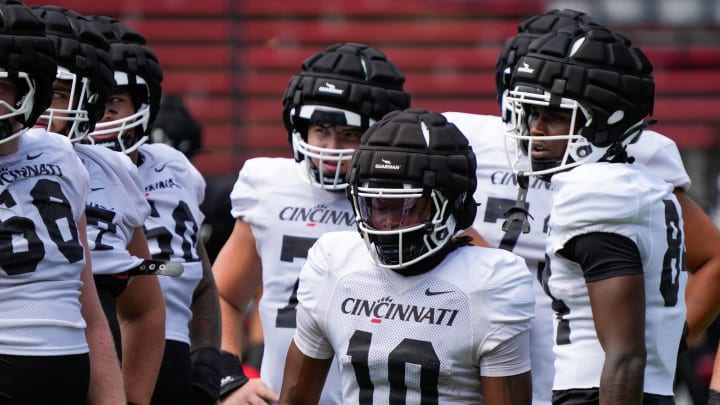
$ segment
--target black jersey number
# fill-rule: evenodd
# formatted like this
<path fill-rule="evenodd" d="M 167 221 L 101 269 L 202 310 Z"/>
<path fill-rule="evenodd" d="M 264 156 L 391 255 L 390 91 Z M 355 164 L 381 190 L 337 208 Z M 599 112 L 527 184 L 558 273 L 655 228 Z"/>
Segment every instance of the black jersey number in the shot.
<path fill-rule="evenodd" d="M 679 282 L 680 273 L 685 270 L 685 250 L 683 244 L 683 230 L 680 225 L 680 216 L 676 206 L 672 200 L 664 200 L 665 207 L 666 227 L 666 231 L 668 247 L 664 257 L 661 278 L 660 291 L 663 298 L 665 306 L 675 306 L 678 300 Z"/>
<path fill-rule="evenodd" d="M 114 234 L 117 232 L 117 225 L 113 223 L 113 220 L 116 215 L 116 212 L 111 210 L 101 208 L 93 206 L 88 206 L 85 211 L 88 225 L 94 225 L 98 231 L 94 241 L 94 245 L 93 250 L 113 250 L 112 246 L 104 244 L 102 241 L 103 236 L 108 232 Z"/>
<path fill-rule="evenodd" d="M 77 262 L 83 258 L 83 248 L 79 241 L 78 230 L 72 214 L 71 206 L 63 192 L 59 183 L 46 179 L 41 179 L 35 184 L 30 193 L 33 198 L 32 202 L 38 211 L 47 230 L 51 241 L 55 244 L 62 255 L 71 263 Z M 0 266 L 9 275 L 16 275 L 33 272 L 37 269 L 37 265 L 45 257 L 45 248 L 36 231 L 36 224 L 28 218 L 13 216 L 0 222 L 0 254 L 4 259 L 0 262 Z M 0 196 L 0 206 L 10 208 L 18 204 L 6 189 Z"/>
<path fill-rule="evenodd" d="M 296 258 L 307 258 L 308 251 L 312 246 L 316 240 L 315 238 L 299 237 L 283 235 L 280 260 L 284 262 L 291 262 Z M 296 328 L 296 307 L 298 303 L 297 296 L 297 291 L 299 284 L 299 278 L 297 278 L 294 283 L 292 291 L 288 301 L 287 305 L 279 309 L 276 318 L 276 327 L 281 328 Z"/>
<path fill-rule="evenodd" d="M 511 199 L 488 197 L 487 203 L 483 220 L 489 223 L 495 223 L 499 220 L 506 218 L 506 212 L 515 205 L 516 201 Z M 518 240 L 522 231 L 520 224 L 513 223 L 508 231 L 506 231 L 498 247 L 508 251 L 512 251 Z"/>
<path fill-rule="evenodd" d="M 181 251 L 178 255 L 186 261 L 195 261 L 199 260 L 193 248 L 196 244 L 198 235 L 198 228 L 188 204 L 183 201 L 179 201 L 178 205 L 172 210 L 172 217 L 174 221 L 174 233 L 163 226 L 145 230 L 147 240 L 156 239 L 160 252 L 153 255 L 153 259 L 166 260 L 172 260 L 175 253 L 172 247 L 172 241 L 175 234 L 181 241 Z M 150 200 L 149 201 L 151 208 L 151 216 L 156 217 L 160 216 L 155 206 L 155 202 Z"/>
<path fill-rule="evenodd" d="M 415 364 L 420 366 L 421 372 L 420 376 L 421 404 L 430 405 L 438 403 L 438 385 L 440 370 L 440 362 L 431 342 L 413 339 L 405 338 L 388 354 L 388 379 L 390 387 L 389 401 L 382 400 L 378 401 L 393 404 L 406 404 L 407 387 L 405 383 L 405 369 L 407 364 Z M 358 404 L 373 404 L 373 396 L 374 386 L 371 380 L 368 361 L 372 337 L 372 333 L 364 331 L 357 330 L 350 339 L 347 351 L 347 355 L 351 357 L 351 362 L 359 388 Z"/>
<path fill-rule="evenodd" d="M 664 199 L 667 243 L 669 248 L 665 252 L 659 290 L 663 298 L 665 306 L 675 306 L 678 300 L 679 282 L 680 272 L 685 270 L 685 250 L 683 244 L 683 231 L 680 225 L 680 216 L 674 201 Z M 570 344 L 570 328 L 569 321 L 564 318 L 570 311 L 569 307 L 561 300 L 556 299 L 550 292 L 547 286 L 547 282 L 551 274 L 549 257 L 546 256 L 547 266 L 543 272 L 542 283 L 545 292 L 552 300 L 552 307 L 559 321 L 556 338 L 556 345 Z"/>

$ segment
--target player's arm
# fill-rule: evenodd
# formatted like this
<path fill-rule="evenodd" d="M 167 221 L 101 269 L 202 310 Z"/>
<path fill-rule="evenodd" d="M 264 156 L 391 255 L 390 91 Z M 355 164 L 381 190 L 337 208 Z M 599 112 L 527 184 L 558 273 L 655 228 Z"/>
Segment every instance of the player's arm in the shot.
<path fill-rule="evenodd" d="M 201 240 L 197 242 L 197 251 L 202 264 L 202 278 L 194 291 L 190 308 L 193 314 L 189 324 L 192 377 L 192 387 L 193 403 L 215 403 L 220 394 L 221 366 L 221 356 L 220 352 L 221 328 L 220 312 L 218 291 L 215 283 L 209 258 Z"/>
<path fill-rule="evenodd" d="M 641 258 L 638 248 L 632 240 L 618 234 L 597 232 L 578 236 L 569 241 L 560 253 L 572 261 L 579 263 L 582 268 L 587 284 L 593 319 L 598 338 L 605 354 L 600 383 L 600 402 L 611 400 L 614 404 L 637 404 L 642 402 L 642 398 L 646 357 L 645 334 L 645 309 L 644 278 Z"/>
<path fill-rule="evenodd" d="M 81 311 L 87 325 L 85 332 L 89 348 L 91 370 L 87 404 L 111 404 L 122 405 L 126 404 L 121 371 L 107 320 L 101 306 L 92 274 L 92 269 L 87 238 L 85 213 L 83 213 L 77 223 L 80 240 L 85 252 L 85 263 L 81 275 L 82 285 L 80 289 L 80 295 Z"/>
<path fill-rule="evenodd" d="M 330 367 L 332 362 L 332 357 L 327 359 L 317 359 L 306 356 L 301 352 L 293 341 L 290 346 L 286 360 L 283 381 L 279 403 L 282 404 L 309 404 L 318 402 Z"/>
<path fill-rule="evenodd" d="M 122 334 L 122 351 L 124 355 L 122 370 L 126 395 L 129 402 L 137 404 L 149 404 L 151 399 L 163 357 L 165 340 L 165 306 L 163 294 L 160 284 L 156 276 L 140 276 L 133 278 L 123 293 L 118 297 L 117 310 L 118 318 Z M 127 247 L 129 253 L 137 257 L 149 259 L 150 255 L 145 235 L 142 227 L 135 227 L 130 242 Z"/>
<path fill-rule="evenodd" d="M 221 389 L 222 403 L 227 405 L 244 403 L 245 398 L 256 398 L 253 400 L 276 398 L 277 394 L 266 386 L 258 379 L 248 381 L 243 372 L 241 357 L 244 341 L 243 323 L 247 305 L 261 284 L 262 276 L 261 261 L 256 249 L 255 240 L 250 225 L 237 218 L 231 234 L 216 258 L 212 268 L 219 294 L 222 325 L 222 340 L 221 345 L 223 360 L 223 383 Z"/>
<path fill-rule="evenodd" d="M 517 375 L 502 377 L 481 377 L 484 403 L 488 405 L 517 405 L 526 404 L 528 405 L 532 403 L 532 381 L 531 372 L 530 371 Z"/>
<path fill-rule="evenodd" d="M 688 342 L 692 342 L 699 338 L 712 321 L 720 314 L 720 248 L 720 232 L 700 206 L 681 189 L 676 188 L 674 192 L 681 206 L 684 225 L 686 254 L 686 265 L 690 275 L 685 298 L 687 309 L 687 321 L 689 329 Z"/>

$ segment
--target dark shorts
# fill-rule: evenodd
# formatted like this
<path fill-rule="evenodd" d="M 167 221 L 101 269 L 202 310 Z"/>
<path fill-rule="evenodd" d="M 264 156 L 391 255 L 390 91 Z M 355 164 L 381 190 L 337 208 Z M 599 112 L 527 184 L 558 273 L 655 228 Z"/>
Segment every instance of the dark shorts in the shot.
<path fill-rule="evenodd" d="M 0 404 L 15 404 L 84 404 L 87 399 L 90 375 L 90 366 L 89 355 L 87 353 L 76 355 L 54 356 L 26 356 L 0 355 Z"/>
<path fill-rule="evenodd" d="M 192 388 L 191 366 L 190 359 L 189 345 L 181 342 L 170 340 L 166 340 L 164 354 L 161 367 L 151 403 L 153 405 L 182 405 L 189 404 Z"/>
<path fill-rule="evenodd" d="M 558 390 L 553 391 L 552 401 L 553 405 L 594 405 L 599 404 L 599 388 L 593 388 L 591 389 L 579 389 L 556 391 Z M 643 405 L 675 405 L 675 400 L 673 396 L 665 396 L 645 393 L 643 397 Z"/>

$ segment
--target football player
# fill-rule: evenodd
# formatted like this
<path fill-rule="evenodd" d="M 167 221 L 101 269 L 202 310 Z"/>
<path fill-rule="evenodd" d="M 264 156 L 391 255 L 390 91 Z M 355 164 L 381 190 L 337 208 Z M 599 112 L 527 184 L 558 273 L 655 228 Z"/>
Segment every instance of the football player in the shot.
<path fill-rule="evenodd" d="M 57 66 L 54 44 L 45 35 L 45 22 L 19 1 L 7 0 L 0 4 L 0 42 L 4 50 L 0 54 L 0 228 L 0 286 L 3 292 L 0 302 L 0 396 L 7 402 L 33 404 L 57 403 L 126 404 L 121 375 L 110 332 L 95 289 L 86 232 L 85 202 L 90 192 L 88 174 L 67 138 L 39 128 L 30 129 L 50 104 Z"/>
<path fill-rule="evenodd" d="M 282 115 L 294 158 L 257 158 L 246 161 L 239 174 L 231 195 L 233 216 L 236 220 L 232 233 L 215 260 L 213 270 L 221 298 L 224 372 L 222 393 L 225 398 L 224 404 L 238 404 L 263 400 L 276 401 L 281 387 L 285 357 L 295 329 L 298 273 L 309 248 L 320 235 L 328 231 L 354 229 L 355 223 L 351 208 L 344 196 L 346 186 L 345 174 L 354 150 L 359 144 L 362 132 L 388 112 L 409 107 L 411 97 L 403 91 L 404 75 L 381 51 L 363 44 L 345 43 L 332 45 L 308 58 L 302 65 L 302 72 L 292 76 L 284 95 Z M 258 306 L 265 338 L 261 369 L 261 379 L 252 379 L 247 385 L 239 356 L 242 352 L 242 327 L 246 306 L 262 282 L 263 293 Z M 337 372 L 332 371 L 321 404 L 342 404 Z"/>
<path fill-rule="evenodd" d="M 506 127 L 504 122 L 511 119 L 510 109 L 503 102 L 507 89 L 507 80 L 518 59 L 526 54 L 530 42 L 544 34 L 569 25 L 598 25 L 585 14 L 574 10 L 565 9 L 552 11 L 528 19 L 519 25 L 519 34 L 507 40 L 496 65 L 496 84 L 503 117 L 462 113 L 445 113 L 446 117 L 458 126 L 469 139 L 478 156 L 491 158 L 478 159 L 478 190 L 475 197 L 480 203 L 474 226 L 491 245 L 508 249 L 524 257 L 532 273 L 536 275 L 536 316 L 531 334 L 533 386 L 533 404 L 550 404 L 552 381 L 554 373 L 552 346 L 553 340 L 551 299 L 542 290 L 539 275 L 545 263 L 545 239 L 549 230 L 546 224 L 552 200 L 552 186 L 539 179 L 530 180 L 526 207 L 532 216 L 527 218 L 530 232 L 524 233 L 519 224 L 509 222 L 503 230 L 506 211 L 515 206 L 517 194 L 517 179 L 506 163 L 506 147 L 514 151 L 514 144 L 505 145 L 504 134 Z M 718 307 L 718 294 L 711 294 L 720 278 L 715 276 L 720 270 L 720 260 L 715 258 L 720 235 L 710 219 L 686 193 L 691 184 L 675 142 L 653 131 L 645 130 L 639 140 L 627 146 L 628 153 L 635 159 L 635 164 L 644 165 L 671 183 L 682 208 L 687 240 L 687 269 L 694 274 L 687 289 L 692 292 L 687 295 L 688 322 L 693 325 L 691 335 L 697 336 L 714 317 Z M 708 286 L 707 290 L 692 288 L 700 285 Z"/>
<path fill-rule="evenodd" d="M 648 124 L 644 119 L 652 113 L 654 94 L 652 66 L 643 53 L 621 35 L 597 26 L 580 26 L 557 29 L 532 42 L 526 55 L 518 60 L 510 77 L 506 102 L 513 117 L 505 136 L 516 144 L 515 153 L 510 153 L 511 166 L 519 177 L 532 176 L 551 182 L 553 202 L 547 223 L 546 262 L 541 272 L 542 284 L 555 312 L 554 338 L 555 370 L 552 402 L 559 404 L 585 401 L 623 403 L 674 403 L 673 385 L 677 356 L 685 318 L 685 284 L 683 223 L 679 204 L 672 191 L 673 186 L 643 166 L 634 164 L 625 147 L 637 138 Z"/>
<path fill-rule="evenodd" d="M 89 137 L 92 143 L 126 153 L 137 166 L 151 213 L 144 222 L 145 233 L 152 258 L 182 263 L 184 270 L 179 277 L 163 277 L 159 279 L 166 304 L 165 349 L 152 403 L 184 404 L 192 399 L 195 403 L 214 403 L 218 396 L 220 377 L 219 371 L 220 315 L 218 298 L 209 263 L 198 234 L 204 217 L 199 207 L 204 197 L 205 180 L 183 153 L 165 144 L 145 144 L 157 113 L 161 96 L 162 71 L 155 54 L 145 43 L 145 38 L 127 25 L 108 17 L 95 17 L 91 20 L 109 40 L 116 84 L 106 105 L 105 113 Z"/>
<path fill-rule="evenodd" d="M 329 368 L 339 368 L 344 403 L 404 403 L 531 404 L 529 336 L 534 309 L 532 278 L 522 258 L 502 249 L 468 246 L 466 237 L 455 239 L 456 233 L 470 227 L 476 214 L 475 192 L 475 156 L 462 133 L 440 114 L 417 109 L 389 113 L 364 134 L 350 167 L 348 196 L 356 216 L 357 230 L 323 234 L 311 249 L 299 276 L 297 328 L 288 353 L 280 401 L 281 405 L 316 403 Z"/>
<path fill-rule="evenodd" d="M 96 287 L 113 335 L 118 356 L 121 360 L 127 400 L 135 404 L 149 403 L 160 366 L 164 344 L 165 307 L 161 289 L 157 277 L 142 277 L 130 279 L 127 271 L 146 265 L 150 255 L 142 224 L 150 213 L 150 208 L 144 196 L 138 170 L 126 155 L 108 149 L 80 143 L 103 115 L 106 101 L 114 84 L 112 61 L 109 54 L 109 44 L 102 34 L 96 31 L 87 19 L 70 10 L 54 6 L 34 6 L 33 11 L 46 22 L 46 34 L 55 46 L 58 63 L 58 73 L 54 83 L 52 103 L 38 121 L 38 125 L 70 138 L 80 158 L 90 175 L 90 189 L 86 209 L 88 239 Z"/>

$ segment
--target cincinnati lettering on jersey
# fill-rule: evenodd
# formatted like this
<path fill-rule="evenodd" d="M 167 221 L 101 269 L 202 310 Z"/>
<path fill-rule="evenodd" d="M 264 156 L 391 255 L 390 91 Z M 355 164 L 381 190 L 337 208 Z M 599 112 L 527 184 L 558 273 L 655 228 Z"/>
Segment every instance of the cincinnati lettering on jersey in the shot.
<path fill-rule="evenodd" d="M 145 186 L 145 191 L 147 192 L 165 189 L 175 188 L 182 189 L 181 185 L 175 182 L 173 178 L 168 178 Z"/>
<path fill-rule="evenodd" d="M 369 317 L 373 323 L 380 323 L 383 319 L 390 320 L 398 320 L 406 322 L 426 323 L 432 325 L 451 326 L 459 312 L 459 309 L 453 309 L 426 307 L 422 307 L 410 304 L 400 304 L 392 302 L 392 298 L 385 297 L 379 300 L 373 301 L 356 298 L 348 298 L 343 301 L 340 308 L 341 312 L 350 315 Z"/>
<path fill-rule="evenodd" d="M 0 185 L 10 184 L 21 178 L 27 178 L 46 175 L 49 176 L 54 176 L 63 177 L 62 169 L 60 166 L 53 164 L 38 164 L 36 165 L 28 165 L 18 168 L 0 168 Z"/>
<path fill-rule="evenodd" d="M 510 185 L 517 186 L 517 175 L 510 171 L 494 171 L 490 177 L 491 184 L 498 185 Z M 539 189 L 552 190 L 551 183 L 544 181 L 537 177 L 531 176 L 529 184 L 529 189 Z"/>
<path fill-rule="evenodd" d="M 321 204 L 312 208 L 287 206 L 280 210 L 278 217 L 281 221 L 306 222 L 340 225 L 353 226 L 355 222 L 354 214 L 350 211 L 344 211 L 329 209 L 325 204 Z"/>

